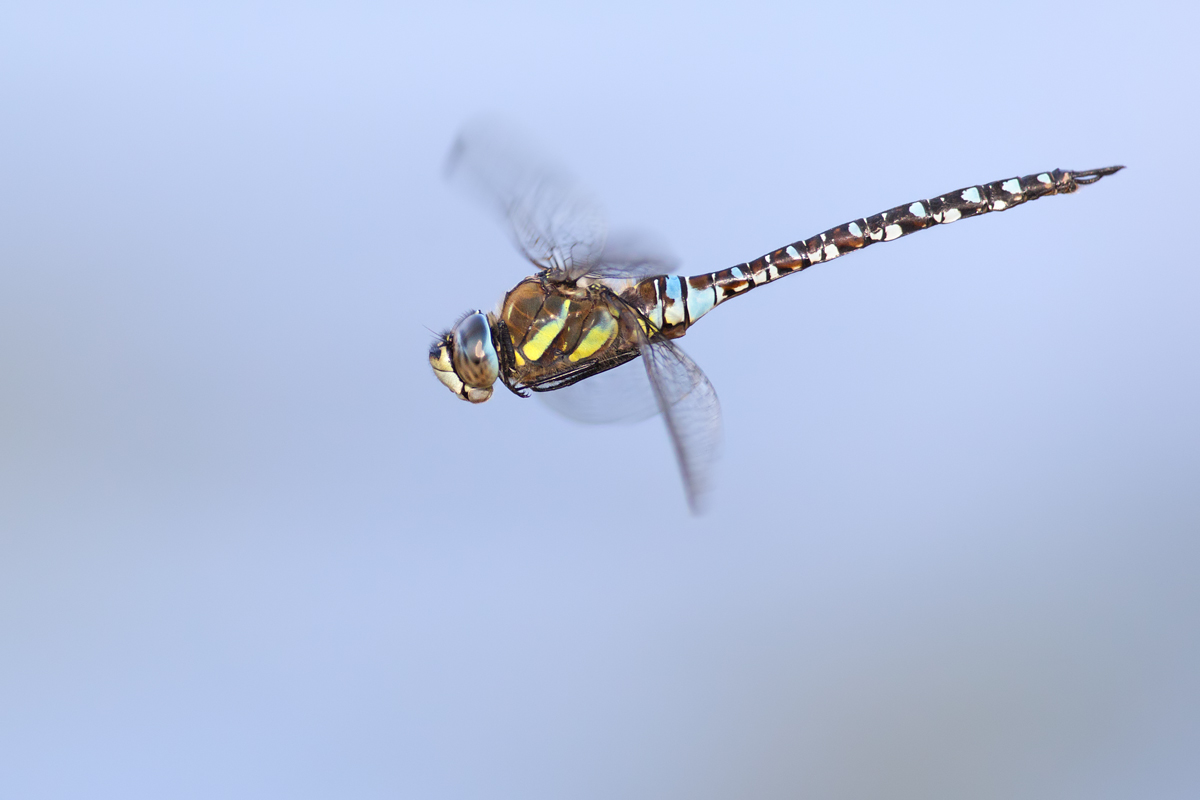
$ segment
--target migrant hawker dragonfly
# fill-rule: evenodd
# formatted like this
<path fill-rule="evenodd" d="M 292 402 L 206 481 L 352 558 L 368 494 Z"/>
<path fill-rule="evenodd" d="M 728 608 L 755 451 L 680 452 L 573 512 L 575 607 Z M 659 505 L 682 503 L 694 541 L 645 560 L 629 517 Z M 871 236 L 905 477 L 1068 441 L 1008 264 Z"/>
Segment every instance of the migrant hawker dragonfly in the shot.
<path fill-rule="evenodd" d="M 447 166 L 451 179 L 463 183 L 502 216 L 522 253 L 538 270 L 509 291 L 496 312 L 471 311 L 434 342 L 428 355 L 436 377 L 457 396 L 476 404 L 490 399 L 496 380 L 518 396 L 568 389 L 569 401 L 552 404 L 557 410 L 585 421 L 611 421 L 637 413 L 636 391 L 612 388 L 640 378 L 635 367 L 618 368 L 641 357 L 649 387 L 640 402 L 661 414 L 671 437 L 691 509 L 699 510 L 720 436 L 720 408 L 716 393 L 703 372 L 674 342 L 711 309 L 758 286 L 879 242 L 891 241 L 926 228 L 1013 207 L 1047 195 L 1067 194 L 1124 168 L 1117 166 L 1081 171 L 1055 170 L 965 187 L 930 199 L 910 202 L 869 217 L 856 219 L 727 269 L 685 277 L 672 275 L 674 264 L 658 251 L 608 237 L 600 209 L 570 178 L 494 127 L 478 127 L 465 132 L 454 145 Z"/>

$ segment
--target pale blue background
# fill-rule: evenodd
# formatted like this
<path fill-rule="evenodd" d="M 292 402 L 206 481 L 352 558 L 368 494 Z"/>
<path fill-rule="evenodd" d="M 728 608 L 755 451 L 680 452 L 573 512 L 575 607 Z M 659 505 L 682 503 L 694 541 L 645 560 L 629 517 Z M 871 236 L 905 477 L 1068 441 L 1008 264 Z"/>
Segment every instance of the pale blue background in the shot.
<path fill-rule="evenodd" d="M 1200 791 L 1200 442 L 1196 5 L 1098 2 L 595 5 L 216 3 L 5 4 L 0 13 L 0 796 L 16 798 L 1194 798 Z M 973 183 L 1049 169 L 1129 164 L 1128 170 L 1080 192 L 880 246 L 770 287 L 712 313 L 684 342 L 718 389 L 726 414 L 726 447 L 711 515 L 689 518 L 662 426 L 581 428 L 503 392 L 482 408 L 456 401 L 428 371 L 428 335 L 471 307 L 490 308 L 526 270 L 497 225 L 441 181 L 440 163 L 458 127 L 482 111 L 520 123 L 604 199 L 616 221 L 656 229 L 695 273 L 723 268 L 849 219 Z"/>

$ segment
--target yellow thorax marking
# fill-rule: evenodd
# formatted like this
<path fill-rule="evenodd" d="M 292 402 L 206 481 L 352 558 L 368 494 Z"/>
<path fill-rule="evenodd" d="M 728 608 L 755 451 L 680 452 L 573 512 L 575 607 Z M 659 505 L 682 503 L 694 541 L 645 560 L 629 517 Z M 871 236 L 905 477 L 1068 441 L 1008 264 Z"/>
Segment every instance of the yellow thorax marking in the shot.
<path fill-rule="evenodd" d="M 534 332 L 522 348 L 525 357 L 531 361 L 535 361 L 539 359 L 561 331 L 565 324 L 570 306 L 570 299 L 552 296 L 547 298 L 542 308 L 535 319 L 533 325 Z"/>
<path fill-rule="evenodd" d="M 616 322 L 611 314 L 605 309 L 597 308 L 590 313 L 584 324 L 586 333 L 577 346 L 568 357 L 570 362 L 576 362 L 592 355 L 605 345 L 616 335 L 617 329 Z"/>

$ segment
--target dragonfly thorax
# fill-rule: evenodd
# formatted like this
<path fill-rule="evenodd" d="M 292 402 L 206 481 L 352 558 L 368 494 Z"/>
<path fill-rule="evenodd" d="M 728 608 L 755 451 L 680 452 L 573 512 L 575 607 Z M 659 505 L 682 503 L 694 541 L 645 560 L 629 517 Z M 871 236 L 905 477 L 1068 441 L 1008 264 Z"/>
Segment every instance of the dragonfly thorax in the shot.
<path fill-rule="evenodd" d="M 461 398 L 473 403 L 483 403 L 491 397 L 493 385 L 499 376 L 499 362 L 492 335 L 492 329 L 487 315 L 480 311 L 469 314 L 460 320 L 449 333 L 444 334 L 431 348 L 429 358 L 436 377 L 448 388 Z"/>

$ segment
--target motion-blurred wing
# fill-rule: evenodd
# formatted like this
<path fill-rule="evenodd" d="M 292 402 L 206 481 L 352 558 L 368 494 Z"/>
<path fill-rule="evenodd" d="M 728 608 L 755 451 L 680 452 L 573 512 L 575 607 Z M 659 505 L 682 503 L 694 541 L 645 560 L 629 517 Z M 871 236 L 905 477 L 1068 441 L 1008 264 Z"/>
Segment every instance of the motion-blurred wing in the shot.
<path fill-rule="evenodd" d="M 505 220 L 518 246 L 535 266 L 550 271 L 551 280 L 569 282 L 589 272 L 598 262 L 605 248 L 606 222 L 600 207 L 562 170 L 543 158 L 517 134 L 495 122 L 476 122 L 466 127 L 455 142 L 447 159 L 446 172 L 451 181 L 483 201 Z"/>
<path fill-rule="evenodd" d="M 644 231 L 629 231 L 624 230 L 610 232 L 598 261 L 588 272 L 589 276 L 601 278 L 617 278 L 640 279 L 651 276 L 673 273 L 678 268 L 679 262 L 660 239 Z"/>
<path fill-rule="evenodd" d="M 590 424 L 629 423 L 641 421 L 659 413 L 658 402 L 645 370 L 640 364 L 630 362 L 562 388 L 537 394 L 544 404 L 561 415 L 576 421 Z"/>
<path fill-rule="evenodd" d="M 671 438 L 682 475 L 689 504 L 694 513 L 701 513 L 703 500 L 710 487 L 711 470 L 718 454 L 721 436 L 721 417 L 719 401 L 713 387 L 701 369 L 677 346 L 665 338 L 648 336 L 639 330 L 640 350 L 645 368 Z"/>

